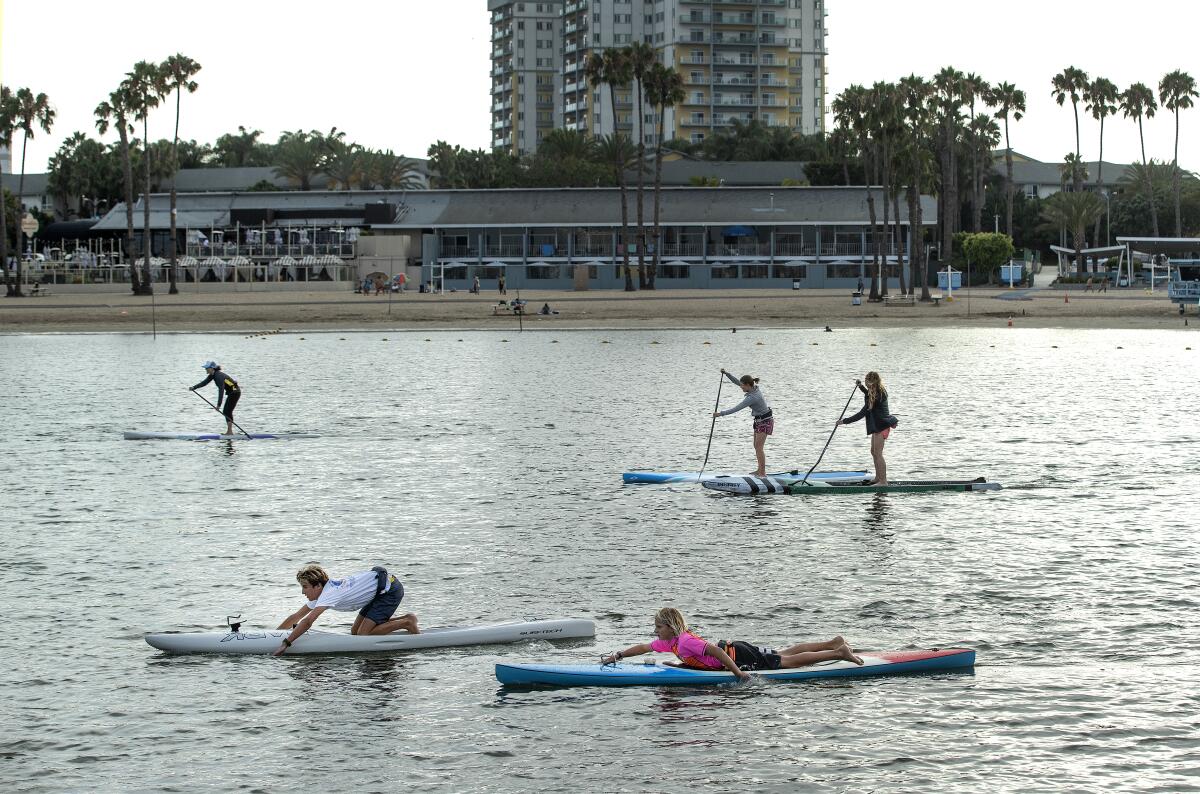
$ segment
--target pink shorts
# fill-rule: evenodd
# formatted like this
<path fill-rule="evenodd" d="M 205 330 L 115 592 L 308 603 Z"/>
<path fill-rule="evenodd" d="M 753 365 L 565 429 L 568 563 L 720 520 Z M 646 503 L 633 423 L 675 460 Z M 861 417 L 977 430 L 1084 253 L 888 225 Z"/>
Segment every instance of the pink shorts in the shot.
<path fill-rule="evenodd" d="M 756 434 L 761 433 L 767 435 L 772 435 L 774 426 L 773 417 L 760 421 L 757 420 L 753 422 L 753 432 Z"/>
<path fill-rule="evenodd" d="M 883 440 L 887 440 L 893 428 L 886 428 L 875 435 L 880 436 Z"/>

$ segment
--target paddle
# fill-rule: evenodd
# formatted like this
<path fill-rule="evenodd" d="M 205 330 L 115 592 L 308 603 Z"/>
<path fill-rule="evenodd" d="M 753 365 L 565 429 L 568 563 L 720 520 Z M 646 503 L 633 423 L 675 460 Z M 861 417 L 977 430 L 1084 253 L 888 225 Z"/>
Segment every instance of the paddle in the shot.
<path fill-rule="evenodd" d="M 721 389 L 725 380 L 725 375 L 724 370 L 721 371 L 713 417 L 707 444 L 705 458 L 697 479 L 698 482 L 707 464 L 711 448 L 711 444 L 715 427 L 716 413 L 719 409 Z"/>
<path fill-rule="evenodd" d="M 849 397 L 830 436 L 817 460 L 805 475 L 799 484 L 806 484 L 808 477 L 816 468 L 819 464 L 840 424 L 843 417 L 850 403 L 858 389 L 858 381 L 856 381 Z"/>
<path fill-rule="evenodd" d="M 214 404 L 202 395 L 195 391 L 191 390 L 199 397 L 216 411 L 220 413 L 220 409 Z M 231 420 L 230 420 L 233 425 L 239 429 L 248 439 L 251 438 L 250 434 L 244 430 L 241 426 Z"/>

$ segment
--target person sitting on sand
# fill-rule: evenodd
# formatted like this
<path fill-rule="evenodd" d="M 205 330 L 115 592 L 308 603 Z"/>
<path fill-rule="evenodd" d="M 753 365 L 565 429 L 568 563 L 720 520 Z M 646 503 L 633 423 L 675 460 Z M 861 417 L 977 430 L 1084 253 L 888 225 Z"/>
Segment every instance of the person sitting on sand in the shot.
<path fill-rule="evenodd" d="M 332 579 L 320 565 L 309 564 L 295 574 L 307 603 L 284 619 L 278 629 L 293 629 L 273 655 L 281 655 L 301 636 L 306 632 L 326 609 L 338 611 L 360 611 L 350 631 L 355 635 L 377 635 L 391 633 L 401 629 L 413 634 L 419 633 L 417 615 L 408 612 L 399 618 L 392 618 L 404 595 L 403 583 L 380 566 L 342 578 Z"/>
<path fill-rule="evenodd" d="M 778 651 L 743 641 L 722 641 L 712 644 L 690 632 L 680 611 L 672 607 L 663 607 L 654 616 L 654 629 L 657 639 L 649 643 L 638 644 L 601 658 L 602 664 L 611 664 L 628 656 L 635 656 L 650 652 L 673 653 L 682 663 L 675 666 L 704 670 L 727 670 L 743 681 L 750 679 L 745 671 L 787 669 L 802 667 L 820 662 L 841 659 L 862 666 L 863 660 L 852 651 L 840 635 L 824 642 L 799 643 Z"/>

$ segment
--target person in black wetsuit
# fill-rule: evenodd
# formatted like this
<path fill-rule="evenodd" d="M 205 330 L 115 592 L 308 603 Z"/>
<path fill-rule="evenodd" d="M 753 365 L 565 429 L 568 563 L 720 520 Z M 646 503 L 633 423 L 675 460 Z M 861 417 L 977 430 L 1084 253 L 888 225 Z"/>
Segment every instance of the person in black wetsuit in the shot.
<path fill-rule="evenodd" d="M 195 391 L 211 382 L 215 383 L 218 390 L 217 409 L 221 410 L 222 400 L 226 405 L 222 412 L 227 421 L 226 435 L 233 435 L 234 409 L 241 396 L 241 390 L 236 380 L 226 373 L 222 371 L 220 365 L 211 360 L 204 363 L 203 367 L 208 374 L 204 380 L 189 389 Z"/>
<path fill-rule="evenodd" d="M 871 453 L 875 468 L 875 477 L 870 485 L 888 485 L 886 466 L 883 456 L 884 443 L 899 420 L 890 414 L 888 403 L 888 394 L 877 372 L 871 371 L 865 375 L 866 386 L 861 380 L 855 382 L 864 395 L 864 406 L 859 412 L 842 420 L 839 424 L 849 424 L 865 418 L 866 422 L 866 430 L 871 440 Z"/>

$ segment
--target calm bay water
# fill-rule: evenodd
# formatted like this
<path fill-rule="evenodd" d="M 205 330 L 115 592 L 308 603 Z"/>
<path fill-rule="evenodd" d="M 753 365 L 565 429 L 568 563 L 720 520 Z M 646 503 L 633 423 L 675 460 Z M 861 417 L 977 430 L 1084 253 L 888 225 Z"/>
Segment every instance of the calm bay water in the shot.
<path fill-rule="evenodd" d="M 1200 338 L 1188 332 L 1000 330 L 457 332 L 138 336 L 0 336 L 0 370 L 6 383 L 4 604 L 3 778 L 12 790 L 390 790 L 409 785 L 440 791 L 671 789 L 694 785 L 775 790 L 1200 790 L 1200 549 L 1194 516 L 1200 481 L 1197 366 Z M 891 477 L 985 476 L 1007 486 L 1001 493 L 732 498 L 691 487 L 621 486 L 623 469 L 696 470 L 703 456 L 720 367 L 759 376 L 778 417 L 768 467 L 809 467 L 854 385 L 867 368 L 881 371 L 902 424 L 887 446 Z M 781 644 L 842 633 L 858 648 L 971 646 L 980 652 L 975 673 L 691 690 L 501 690 L 492 673 L 496 661 L 584 661 L 650 637 L 654 610 L 676 604 L 700 634 Z M 597 639 L 357 658 L 168 657 L 144 644 L 145 631 L 215 629 L 237 611 L 252 625 L 273 625 L 301 603 L 293 571 L 315 559 L 337 574 L 384 563 L 406 582 L 405 606 L 429 625 L 561 616 L 593 618 Z M 221 419 L 189 391 L 205 358 L 217 358 L 245 387 L 237 419 L 250 432 L 317 431 L 317 441 L 212 443 L 122 441 L 122 429 L 213 431 Z M 751 471 L 749 416 L 718 420 L 709 470 Z M 869 467 L 867 440 L 861 425 L 839 429 L 821 468 Z"/>

